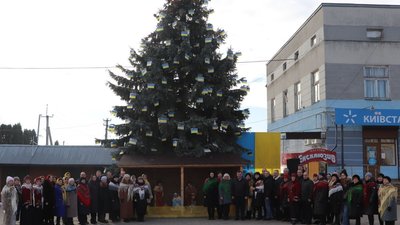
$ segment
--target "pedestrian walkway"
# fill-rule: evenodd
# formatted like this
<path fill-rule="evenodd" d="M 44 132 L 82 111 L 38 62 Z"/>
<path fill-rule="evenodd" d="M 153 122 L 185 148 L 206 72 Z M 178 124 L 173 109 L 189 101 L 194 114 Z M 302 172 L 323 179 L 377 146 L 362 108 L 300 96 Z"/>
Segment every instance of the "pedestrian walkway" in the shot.
<path fill-rule="evenodd" d="M 227 221 L 223 220 L 207 220 L 207 218 L 176 218 L 162 219 L 150 218 L 141 224 L 152 225 L 209 225 L 218 225 L 222 224 L 231 225 L 229 224 L 252 225 L 266 224 L 271 225 L 290 225 L 290 222 L 284 222 L 272 220 L 270 221 L 257 220 L 243 221 L 236 221 L 232 219 Z M 138 224 L 138 222 L 134 221 L 129 223 L 122 222 L 116 223 L 110 222 L 104 225 L 128 225 Z M 367 216 L 363 216 L 361 219 L 361 224 L 368 224 Z M 0 224 L 2 224 L 3 218 L 3 212 L 1 209 L 0 216 Z M 379 225 L 378 219 L 376 215 L 375 218 L 375 225 Z M 398 213 L 396 214 L 400 215 L 400 207 L 397 207 Z M 77 225 L 79 224 L 76 219 L 73 224 Z M 351 220 L 349 224 L 355 224 L 355 221 Z M 103 225 L 103 223 L 98 223 L 98 225 Z M 19 225 L 18 221 L 16 225 Z"/>

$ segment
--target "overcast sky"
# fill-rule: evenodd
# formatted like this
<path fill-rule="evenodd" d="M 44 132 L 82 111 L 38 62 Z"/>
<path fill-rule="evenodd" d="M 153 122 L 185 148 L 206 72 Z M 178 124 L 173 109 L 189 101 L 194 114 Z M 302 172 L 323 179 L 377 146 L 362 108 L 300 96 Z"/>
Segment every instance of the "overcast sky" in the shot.
<path fill-rule="evenodd" d="M 13 1 L 0 1 L 0 69 L 0 97 L 0 123 L 10 124 L 21 123 L 24 128 L 36 130 L 38 125 L 38 114 L 45 114 L 46 104 L 49 104 L 49 114 L 55 116 L 49 120 L 53 139 L 69 145 L 94 145 L 94 138 L 104 138 L 103 118 L 111 118 L 114 123 L 119 122 L 109 114 L 113 105 L 123 104 L 105 84 L 110 80 L 106 69 L 55 69 L 49 70 L 3 69 L 7 67 L 19 68 L 26 67 L 100 67 L 113 66 L 117 64 L 128 65 L 128 60 L 130 47 L 137 49 L 141 39 L 154 30 L 157 22 L 153 15 L 164 4 L 164 0 L 70 0 L 66 1 L 42 0 L 17 0 Z M 347 2 L 342 0 L 332 1 L 310 0 L 214 0 L 208 5 L 216 11 L 209 19 L 214 26 L 225 29 L 228 35 L 227 44 L 243 54 L 238 61 L 269 60 L 322 2 Z M 251 91 L 242 104 L 244 108 L 250 108 L 251 115 L 246 124 L 254 131 L 267 131 L 267 110 L 265 82 L 266 63 L 237 64 L 239 75 L 247 78 L 251 87 Z M 352 3 L 400 4 L 398 0 L 353 0 Z M 41 120 L 40 144 L 44 144 L 44 119 Z"/>

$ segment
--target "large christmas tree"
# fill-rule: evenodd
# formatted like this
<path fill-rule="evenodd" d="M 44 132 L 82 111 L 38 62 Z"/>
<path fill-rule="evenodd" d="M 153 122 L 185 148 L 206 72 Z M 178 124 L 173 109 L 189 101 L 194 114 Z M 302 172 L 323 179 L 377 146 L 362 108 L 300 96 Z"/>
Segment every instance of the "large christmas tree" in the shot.
<path fill-rule="evenodd" d="M 156 30 L 143 39 L 139 51 L 131 50 L 131 54 L 129 59 L 133 69 L 117 66 L 125 75 L 120 76 L 110 72 L 112 78 L 116 82 L 110 82 L 109 87 L 128 104 L 124 106 L 115 106 L 112 112 L 118 117 L 124 120 L 124 124 L 112 126 L 118 136 L 117 144 L 126 154 L 131 151 L 144 153 L 157 152 L 174 152 L 179 156 L 200 156 L 213 152 L 235 152 L 243 150 L 236 142 L 237 137 L 246 129 L 243 122 L 248 116 L 249 110 L 240 110 L 240 104 L 249 89 L 244 78 L 238 78 L 235 65 L 239 54 L 228 48 L 226 55 L 216 52 L 227 37 L 223 29 L 214 29 L 212 24 L 208 23 L 208 15 L 214 11 L 207 8 L 207 0 L 167 0 L 163 8 L 155 15 L 158 21 Z"/>

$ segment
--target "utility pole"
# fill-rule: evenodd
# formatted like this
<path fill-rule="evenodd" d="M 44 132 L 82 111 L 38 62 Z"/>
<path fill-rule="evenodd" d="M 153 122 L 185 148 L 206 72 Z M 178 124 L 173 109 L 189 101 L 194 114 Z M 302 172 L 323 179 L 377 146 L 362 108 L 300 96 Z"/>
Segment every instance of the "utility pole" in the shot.
<path fill-rule="evenodd" d="M 49 145 L 49 141 L 50 141 L 50 145 L 53 145 L 51 134 L 49 123 L 49 118 L 52 118 L 54 115 L 49 116 L 48 113 L 48 105 L 46 105 L 46 116 L 42 116 L 42 114 L 39 114 L 38 126 L 37 137 L 37 143 L 39 146 L 39 137 L 40 123 L 40 119 L 43 117 L 47 118 L 46 119 L 46 145 Z"/>
<path fill-rule="evenodd" d="M 104 119 L 102 120 L 106 123 L 102 125 L 106 126 L 105 127 L 105 140 L 104 138 L 105 142 L 106 143 L 107 143 L 108 137 L 108 131 L 109 121 L 110 123 L 111 119 L 106 118 L 108 119 Z"/>

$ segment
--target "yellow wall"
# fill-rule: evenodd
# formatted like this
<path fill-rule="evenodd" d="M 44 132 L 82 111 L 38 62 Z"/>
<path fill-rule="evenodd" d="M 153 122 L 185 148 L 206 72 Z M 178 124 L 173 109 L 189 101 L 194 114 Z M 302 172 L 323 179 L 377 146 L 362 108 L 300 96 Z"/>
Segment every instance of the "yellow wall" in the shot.
<path fill-rule="evenodd" d="M 280 133 L 264 132 L 256 132 L 255 135 L 255 171 L 261 171 L 263 167 L 271 172 L 276 169 L 280 170 Z"/>

